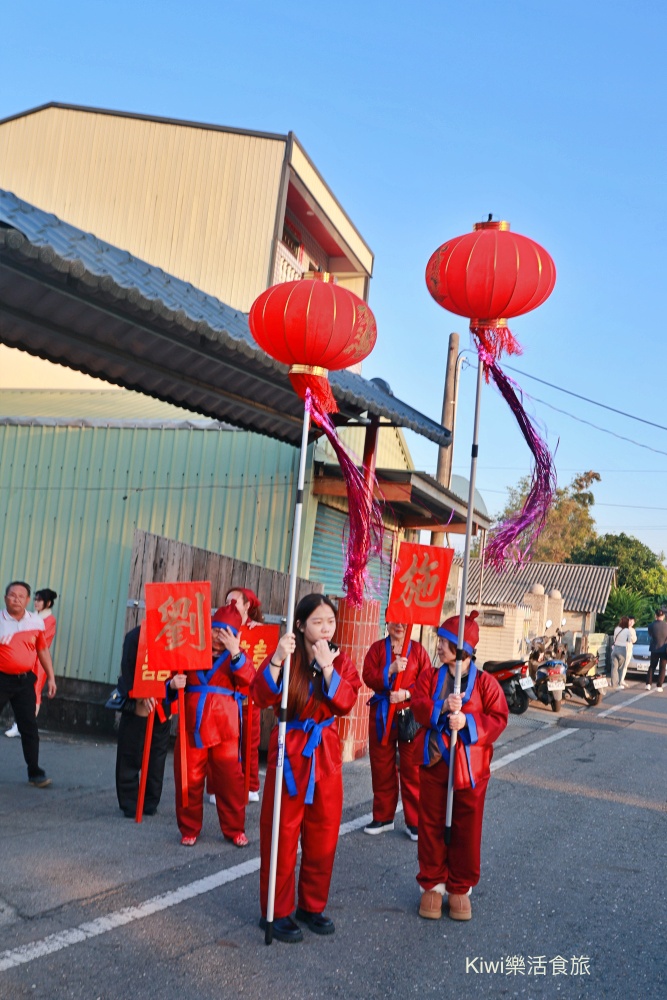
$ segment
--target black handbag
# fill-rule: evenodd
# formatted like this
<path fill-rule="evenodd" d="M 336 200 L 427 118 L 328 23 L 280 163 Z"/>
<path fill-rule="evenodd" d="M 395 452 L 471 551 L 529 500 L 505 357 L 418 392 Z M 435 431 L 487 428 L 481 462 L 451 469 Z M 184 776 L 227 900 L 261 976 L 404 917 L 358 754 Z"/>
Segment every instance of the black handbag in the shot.
<path fill-rule="evenodd" d="M 396 715 L 398 739 L 404 742 L 412 742 L 416 736 L 420 728 L 419 724 L 416 720 L 411 708 L 407 708 L 398 711 Z"/>
<path fill-rule="evenodd" d="M 121 711 L 129 699 L 116 687 L 111 693 L 104 707 L 109 710 L 116 711 Z"/>

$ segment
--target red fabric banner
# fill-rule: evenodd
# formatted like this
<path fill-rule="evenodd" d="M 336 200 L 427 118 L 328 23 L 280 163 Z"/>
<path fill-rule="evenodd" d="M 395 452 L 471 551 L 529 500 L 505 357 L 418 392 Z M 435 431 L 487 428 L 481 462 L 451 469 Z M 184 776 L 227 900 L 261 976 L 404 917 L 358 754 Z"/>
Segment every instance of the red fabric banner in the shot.
<path fill-rule="evenodd" d="M 276 649 L 280 636 L 280 625 L 258 624 L 250 628 L 244 626 L 241 633 L 241 649 L 257 671 L 268 655 L 272 654 Z"/>
<path fill-rule="evenodd" d="M 153 674 L 156 680 L 178 673 L 210 669 L 212 660 L 211 633 L 211 598 L 209 581 L 194 582 L 150 583 L 145 584 L 146 614 L 146 631 L 149 674 Z"/>
<path fill-rule="evenodd" d="M 439 625 L 450 571 L 454 553 L 453 549 L 404 542 L 400 546 L 386 616 L 387 621 L 398 623 L 428 625 Z"/>

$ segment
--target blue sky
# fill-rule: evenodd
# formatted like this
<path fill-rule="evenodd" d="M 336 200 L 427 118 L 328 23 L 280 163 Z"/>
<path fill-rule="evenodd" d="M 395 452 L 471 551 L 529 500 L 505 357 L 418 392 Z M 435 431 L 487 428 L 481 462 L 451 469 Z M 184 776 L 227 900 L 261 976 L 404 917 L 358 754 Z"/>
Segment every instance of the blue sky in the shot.
<path fill-rule="evenodd" d="M 462 347 L 469 347 L 465 322 L 439 309 L 426 292 L 423 269 L 434 248 L 492 212 L 549 249 L 559 270 L 555 291 L 544 307 L 512 324 L 526 351 L 513 367 L 666 427 L 663 349 L 663 292 L 667 270 L 665 160 L 665 5 L 644 0 L 613 2 L 446 0 L 396 4 L 370 2 L 286 7 L 262 0 L 177 3 L 79 2 L 57 5 L 39 0 L 5 9 L 0 118 L 52 100 L 279 132 L 294 131 L 374 251 L 377 259 L 369 300 L 378 320 L 379 339 L 363 374 L 387 379 L 397 395 L 434 417 L 440 417 L 447 335 L 458 329 Z M 537 400 L 529 404 L 557 450 L 559 481 L 564 485 L 580 470 L 595 469 L 602 474 L 594 510 L 599 532 L 627 530 L 656 550 L 667 550 L 667 432 L 608 412 L 512 373 Z M 492 511 L 502 507 L 506 487 L 529 469 L 529 455 L 501 399 L 488 387 L 482 405 L 478 485 Z M 475 370 L 466 367 L 462 376 L 454 472 L 468 474 Z M 437 459 L 434 445 L 409 437 L 417 467 L 434 473 Z M 578 421 L 586 420 L 638 443 L 621 440 Z"/>

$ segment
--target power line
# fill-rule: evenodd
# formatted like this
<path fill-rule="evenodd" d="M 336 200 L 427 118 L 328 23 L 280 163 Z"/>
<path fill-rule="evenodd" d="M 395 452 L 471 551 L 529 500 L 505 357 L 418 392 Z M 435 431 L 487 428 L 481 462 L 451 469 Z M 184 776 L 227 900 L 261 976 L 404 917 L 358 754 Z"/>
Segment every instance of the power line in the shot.
<path fill-rule="evenodd" d="M 505 365 L 509 370 L 576 398 L 609 411 L 652 427 L 665 431 L 667 431 L 667 427 L 615 408 L 572 391 L 515 368 L 509 365 Z"/>
<path fill-rule="evenodd" d="M 655 453 L 667 456 L 667 451 L 655 448 L 614 432 L 607 428 L 602 427 L 555 406 L 537 397 L 531 395 L 529 398 L 546 406 L 554 411 L 570 417 L 576 421 L 614 437 L 618 439 Z M 604 404 L 595 404 L 599 406 Z"/>

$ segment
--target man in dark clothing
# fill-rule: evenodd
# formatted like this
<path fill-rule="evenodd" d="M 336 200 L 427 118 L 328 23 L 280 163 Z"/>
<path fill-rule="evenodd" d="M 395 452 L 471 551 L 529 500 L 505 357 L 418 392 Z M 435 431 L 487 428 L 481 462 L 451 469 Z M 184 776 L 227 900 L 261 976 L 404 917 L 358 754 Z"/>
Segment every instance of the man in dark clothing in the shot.
<path fill-rule="evenodd" d="M 660 663 L 659 669 L 657 691 L 662 694 L 667 664 L 667 624 L 664 611 L 660 609 L 655 612 L 655 620 L 648 625 L 650 660 L 646 685 L 647 690 L 651 690 L 656 666 Z"/>
<path fill-rule="evenodd" d="M 139 778 L 145 739 L 147 719 L 154 705 L 154 699 L 129 699 L 129 693 L 133 687 L 140 629 L 138 627 L 128 632 L 124 640 L 118 689 L 121 695 L 127 699 L 122 709 L 118 735 L 116 767 L 116 788 L 119 806 L 127 818 L 133 818 L 136 813 L 139 785 Z M 158 714 L 155 718 L 148 770 L 144 807 L 144 815 L 155 815 L 161 797 L 166 759 L 170 736 L 170 726 L 169 709 L 165 700 L 163 704 L 167 715 L 166 721 L 161 722 Z"/>

